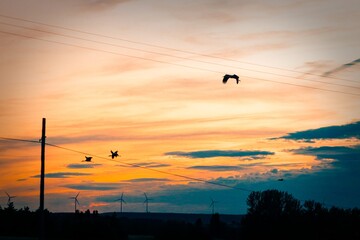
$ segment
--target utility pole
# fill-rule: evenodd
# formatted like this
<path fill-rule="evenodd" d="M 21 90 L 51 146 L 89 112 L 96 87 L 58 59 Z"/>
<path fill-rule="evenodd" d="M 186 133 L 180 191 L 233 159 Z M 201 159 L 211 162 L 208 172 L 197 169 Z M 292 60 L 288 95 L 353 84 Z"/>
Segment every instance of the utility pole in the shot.
<path fill-rule="evenodd" d="M 44 117 L 42 120 L 42 127 L 41 146 L 41 171 L 40 190 L 40 209 L 39 207 L 40 213 L 40 234 L 39 238 L 40 240 L 44 240 L 44 197 L 45 177 L 45 144 L 46 134 L 45 136 L 46 130 L 46 120 Z"/>

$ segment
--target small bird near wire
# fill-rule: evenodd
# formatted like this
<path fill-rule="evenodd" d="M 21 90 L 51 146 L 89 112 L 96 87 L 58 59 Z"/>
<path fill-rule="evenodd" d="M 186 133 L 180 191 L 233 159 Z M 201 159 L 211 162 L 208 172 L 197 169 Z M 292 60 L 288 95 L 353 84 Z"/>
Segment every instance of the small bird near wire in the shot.
<path fill-rule="evenodd" d="M 232 78 L 236 79 L 236 80 L 237 85 L 240 81 L 239 76 L 235 74 L 231 75 L 229 74 L 225 74 L 223 78 L 223 83 L 226 84 L 229 78 Z"/>
<path fill-rule="evenodd" d="M 89 157 L 85 156 L 85 160 L 83 161 L 87 162 L 91 162 L 92 158 L 93 157 Z"/>
<path fill-rule="evenodd" d="M 118 151 L 114 151 L 114 153 L 111 149 L 111 155 L 108 156 L 112 156 L 111 157 L 113 160 L 114 158 L 119 156 Z"/>

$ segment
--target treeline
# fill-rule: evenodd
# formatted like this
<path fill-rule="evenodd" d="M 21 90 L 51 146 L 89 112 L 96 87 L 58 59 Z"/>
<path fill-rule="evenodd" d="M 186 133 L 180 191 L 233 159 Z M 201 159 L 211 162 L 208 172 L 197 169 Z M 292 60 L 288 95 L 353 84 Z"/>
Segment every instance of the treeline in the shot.
<path fill-rule="evenodd" d="M 343 239 L 360 239 L 360 209 L 356 208 L 351 209 L 347 209 L 335 207 L 327 208 L 321 203 L 313 201 L 306 201 L 302 204 L 289 193 L 276 190 L 268 190 L 261 192 L 253 192 L 248 196 L 247 201 L 248 208 L 246 216 L 242 219 L 242 239 L 256 239 L 272 237 L 278 239 Z"/>
<path fill-rule="evenodd" d="M 313 201 L 307 201 L 302 204 L 290 194 L 276 190 L 269 190 L 260 192 L 251 192 L 247 199 L 248 210 L 241 222 L 231 224 L 221 221 L 221 214 L 213 214 L 209 222 L 203 222 L 200 218 L 194 223 L 182 221 L 157 220 L 153 219 L 130 219 L 122 217 L 101 215 L 96 211 L 89 211 L 73 213 L 51 213 L 45 210 L 45 239 L 61 240 L 66 239 L 102 239 L 106 240 L 119 239 L 127 239 L 132 235 L 152 236 L 152 239 L 163 240 L 167 239 L 178 240 L 203 240 L 222 239 L 226 240 L 255 239 L 314 239 L 318 240 L 325 239 L 360 239 L 360 212 L 359 208 L 345 209 L 336 207 L 326 208 L 323 204 Z M 26 207 L 18 210 L 14 208 L 13 203 L 9 203 L 7 207 L 0 209 L 0 236 L 39 237 L 39 211 L 31 211 Z"/>

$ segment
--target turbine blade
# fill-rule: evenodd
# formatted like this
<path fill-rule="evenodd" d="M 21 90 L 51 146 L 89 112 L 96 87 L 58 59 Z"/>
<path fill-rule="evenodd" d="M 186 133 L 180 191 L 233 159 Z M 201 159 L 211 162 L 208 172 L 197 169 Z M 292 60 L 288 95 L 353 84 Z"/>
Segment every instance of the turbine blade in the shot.
<path fill-rule="evenodd" d="M 76 199 L 80 193 L 80 192 L 76 195 Z"/>
<path fill-rule="evenodd" d="M 6 195 L 9 197 L 11 196 L 5 191 Z"/>
<path fill-rule="evenodd" d="M 75 199 L 78 205 L 79 204 L 80 205 L 79 201 L 76 199 Z"/>

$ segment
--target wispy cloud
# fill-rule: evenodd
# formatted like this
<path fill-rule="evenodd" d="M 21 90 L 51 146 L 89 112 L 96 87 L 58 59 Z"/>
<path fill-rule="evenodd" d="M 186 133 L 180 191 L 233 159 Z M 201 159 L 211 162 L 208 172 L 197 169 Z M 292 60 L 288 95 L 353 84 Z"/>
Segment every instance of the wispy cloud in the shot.
<path fill-rule="evenodd" d="M 248 40 L 249 41 L 262 40 L 265 38 L 283 39 L 282 40 L 286 39 L 288 40 L 303 36 L 313 36 L 311 35 L 317 36 L 320 34 L 326 33 L 334 30 L 330 28 L 317 28 L 313 29 L 309 29 L 300 31 L 287 30 L 277 31 L 259 31 L 254 33 L 242 34 L 236 37 L 240 40 L 244 41 Z"/>
<path fill-rule="evenodd" d="M 20 178 L 22 179 L 17 179 L 17 181 L 21 182 L 22 181 L 26 181 L 28 179 L 24 178 Z"/>
<path fill-rule="evenodd" d="M 119 4 L 131 1 L 132 0 L 93 0 L 89 1 L 86 1 L 83 5 L 84 9 L 90 11 L 104 11 L 115 7 Z"/>
<path fill-rule="evenodd" d="M 45 177 L 48 178 L 67 178 L 75 176 L 84 176 L 93 175 L 88 173 L 71 172 L 57 172 L 55 173 L 49 173 L 45 174 Z M 38 178 L 41 176 L 39 175 L 35 175 L 30 177 L 34 178 Z"/>
<path fill-rule="evenodd" d="M 136 178 L 134 179 L 126 180 L 129 182 L 155 182 L 162 181 L 160 182 L 169 181 L 169 179 L 165 178 Z"/>
<path fill-rule="evenodd" d="M 238 166 L 220 165 L 213 165 L 209 166 L 205 165 L 200 165 L 196 166 L 192 166 L 187 168 L 190 169 L 204 170 L 213 171 L 236 171 L 242 169 L 242 168 Z"/>
<path fill-rule="evenodd" d="M 324 77 L 332 75 L 339 72 L 344 71 L 344 70 L 352 67 L 360 63 L 360 58 L 358 59 L 357 59 L 349 63 L 341 65 L 341 66 L 329 71 L 325 72 L 323 75 Z"/>
<path fill-rule="evenodd" d="M 115 190 L 119 188 L 120 184 L 116 183 L 96 183 L 88 182 L 90 183 L 76 184 L 71 184 L 63 185 L 63 187 L 64 187 L 77 190 L 96 190 L 100 191 Z"/>
<path fill-rule="evenodd" d="M 4 153 L 6 151 L 11 151 L 21 149 L 28 149 L 36 147 L 38 147 L 39 144 L 35 143 L 24 142 L 20 141 L 9 141 L 2 139 L 0 139 L 0 152 Z M 33 139 L 30 141 L 34 140 L 35 142 L 35 139 Z M 22 138 L 25 139 L 27 138 Z"/>
<path fill-rule="evenodd" d="M 88 168 L 92 168 L 103 165 L 101 164 L 88 164 L 84 163 L 86 164 L 69 164 L 65 167 L 72 169 L 81 169 Z"/>
<path fill-rule="evenodd" d="M 203 158 L 222 157 L 238 157 L 259 156 L 263 156 L 276 154 L 274 152 L 255 150 L 251 151 L 243 150 L 233 151 L 235 150 L 203 150 L 205 151 L 201 151 L 185 152 L 180 151 L 168 152 L 164 154 L 166 155 L 179 156 L 183 157 L 194 158 Z"/>
<path fill-rule="evenodd" d="M 110 141 L 114 140 L 114 137 L 109 135 L 84 135 L 80 136 L 69 137 L 65 136 L 57 136 L 49 137 L 48 141 L 49 143 L 58 145 L 59 144 L 64 144 L 79 143 L 97 141 Z"/>
<path fill-rule="evenodd" d="M 323 127 L 321 128 L 302 131 L 292 133 L 288 133 L 287 135 L 281 137 L 275 138 L 271 138 L 271 140 L 282 139 L 297 140 L 306 141 L 318 139 L 338 139 L 355 138 L 360 139 L 360 121 L 352 123 L 343 125 Z"/>
<path fill-rule="evenodd" d="M 330 67 L 331 61 L 317 60 L 319 61 L 309 61 L 304 63 L 304 65 L 299 67 L 299 71 L 300 69 L 303 73 L 298 76 L 297 78 L 304 78 L 308 76 L 315 75 L 319 75 L 323 74 L 325 68 L 326 69 Z"/>
<path fill-rule="evenodd" d="M 133 167 L 141 166 L 142 167 L 155 168 L 168 167 L 172 165 L 168 164 L 165 164 L 153 162 L 147 162 L 149 163 L 143 162 L 139 162 L 141 163 L 136 163 L 136 166 Z"/>

